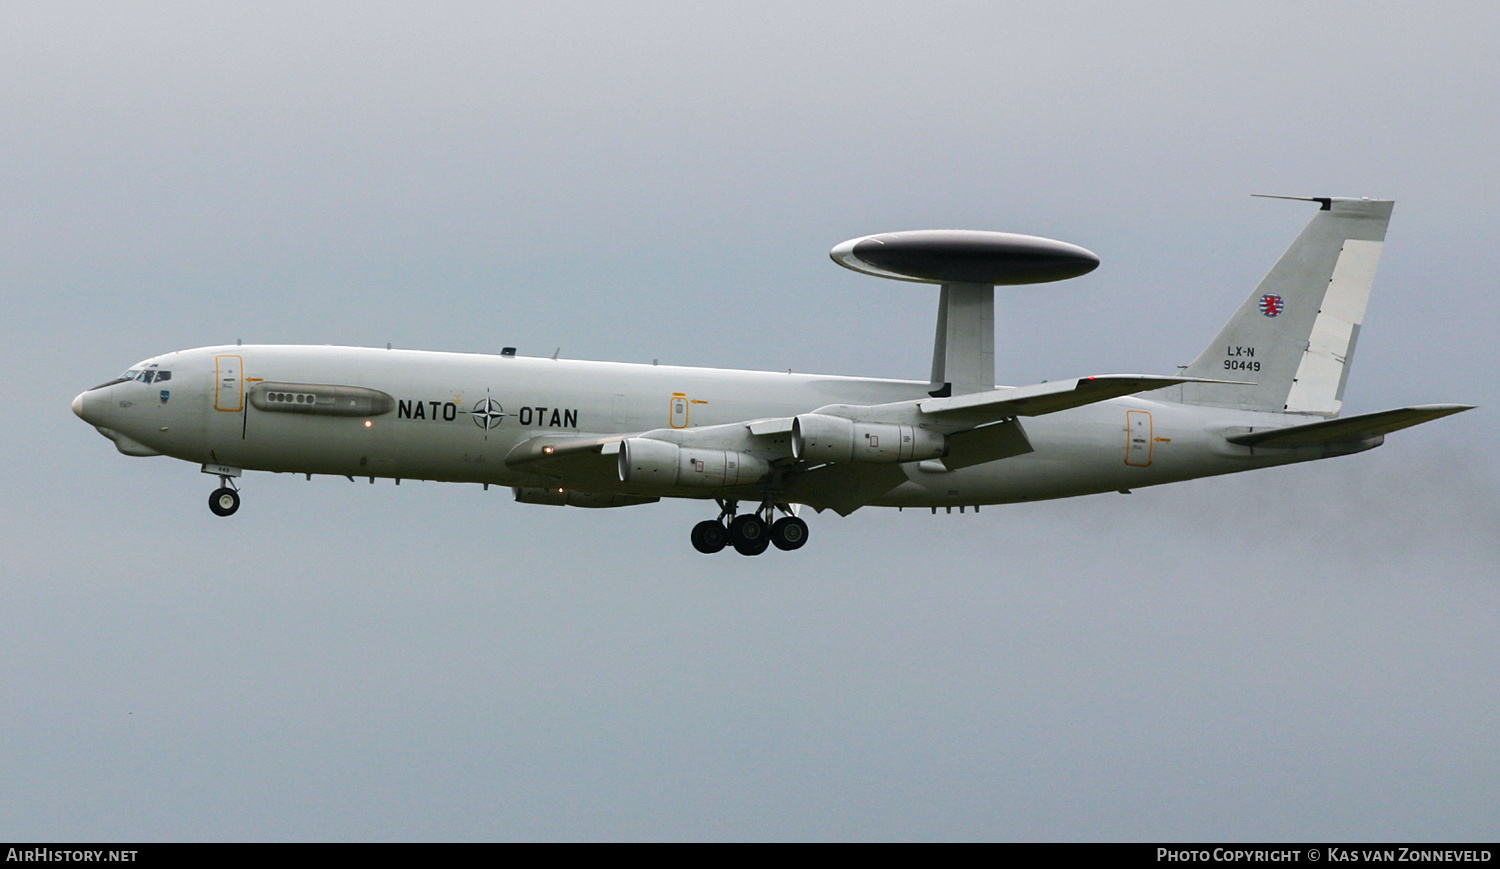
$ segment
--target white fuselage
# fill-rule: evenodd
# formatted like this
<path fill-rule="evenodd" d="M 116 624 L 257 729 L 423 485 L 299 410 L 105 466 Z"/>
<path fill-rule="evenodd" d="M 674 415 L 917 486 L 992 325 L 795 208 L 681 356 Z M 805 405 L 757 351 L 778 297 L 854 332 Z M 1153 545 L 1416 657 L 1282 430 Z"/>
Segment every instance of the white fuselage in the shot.
<path fill-rule="evenodd" d="M 926 398 L 929 384 L 917 381 L 333 346 L 219 346 L 169 353 L 140 364 L 172 372 L 169 382 L 125 381 L 88 391 L 74 402 L 78 414 L 114 439 L 123 452 L 267 471 L 482 483 L 522 487 L 559 485 L 590 492 L 633 494 L 617 475 L 590 471 L 585 478 L 561 479 L 505 464 L 515 446 L 542 435 L 585 436 L 696 428 L 803 414 L 831 404 L 873 405 Z M 1022 420 L 1034 452 L 951 471 L 932 461 L 901 464 L 907 480 L 870 503 L 877 506 L 954 506 L 1006 503 L 1121 490 L 1323 457 L 1321 450 L 1256 450 L 1227 443 L 1225 433 L 1293 424 L 1297 418 L 1131 396 Z M 376 413 L 335 416 L 285 411 L 249 400 L 257 384 L 327 384 L 387 394 L 395 405 Z M 634 492 L 654 496 L 715 497 L 719 492 L 696 489 Z M 293 387 L 277 401 L 300 401 Z"/>

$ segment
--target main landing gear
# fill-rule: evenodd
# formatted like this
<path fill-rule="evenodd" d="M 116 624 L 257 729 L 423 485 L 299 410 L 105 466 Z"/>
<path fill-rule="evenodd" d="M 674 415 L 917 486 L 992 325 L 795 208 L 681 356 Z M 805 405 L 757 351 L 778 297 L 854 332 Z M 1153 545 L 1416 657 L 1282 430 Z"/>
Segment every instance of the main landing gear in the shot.
<path fill-rule="evenodd" d="M 757 511 L 736 516 L 738 501 L 718 500 L 721 510 L 718 519 L 701 521 L 691 531 L 691 541 L 697 551 L 707 554 L 718 552 L 730 545 L 742 555 L 752 556 L 764 553 L 773 543 L 779 550 L 790 551 L 800 548 L 807 541 L 808 527 L 806 522 L 791 514 L 787 505 L 768 500 Z M 778 509 L 789 514 L 771 522 Z"/>

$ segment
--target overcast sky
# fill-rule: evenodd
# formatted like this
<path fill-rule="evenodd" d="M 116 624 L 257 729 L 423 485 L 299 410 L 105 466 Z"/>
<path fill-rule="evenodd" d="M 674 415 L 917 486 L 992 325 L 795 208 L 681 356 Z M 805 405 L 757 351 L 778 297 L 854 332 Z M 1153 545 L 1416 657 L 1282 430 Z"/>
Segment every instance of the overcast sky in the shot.
<path fill-rule="evenodd" d="M 1493 839 L 1500 826 L 1500 484 L 1494 451 L 1500 207 L 1500 13 L 1494 3 L 618 4 L 44 4 L 0 5 L 0 340 L 6 364 L 0 432 L 0 840 L 678 839 Z M 1106 372 L 1168 373 L 1195 357 L 1312 214 L 1312 205 L 1249 198 L 1252 192 L 1398 199 L 1345 404 L 1349 413 L 1452 400 L 1482 408 L 1392 436 L 1380 450 L 1347 458 L 1147 490 L 949 516 L 877 510 L 811 516 L 811 543 L 795 554 L 701 556 L 687 545 L 696 502 L 593 511 L 514 504 L 506 489 L 246 474 L 244 508 L 230 521 L 205 509 L 214 481 L 183 461 L 127 458 L 68 411 L 72 396 L 149 355 L 219 342 L 340 343 L 636 361 L 926 378 L 936 303 L 932 287 L 875 280 L 835 267 L 826 251 L 844 238 L 907 228 L 976 228 L 1052 236 L 1095 250 L 1104 264 L 1081 280 L 1005 291 L 997 304 L 997 379 L 1012 384 Z"/>

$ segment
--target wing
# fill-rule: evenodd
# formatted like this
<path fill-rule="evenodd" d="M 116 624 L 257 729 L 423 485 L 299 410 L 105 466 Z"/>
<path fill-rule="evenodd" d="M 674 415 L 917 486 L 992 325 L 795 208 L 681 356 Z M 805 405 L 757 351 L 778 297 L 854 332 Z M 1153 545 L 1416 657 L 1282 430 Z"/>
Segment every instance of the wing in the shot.
<path fill-rule="evenodd" d="M 908 481 L 908 466 L 930 460 L 951 471 L 1027 453 L 1033 449 L 1020 420 L 1184 382 L 1204 382 L 1200 378 L 1142 375 L 1102 375 L 942 398 L 924 398 L 878 405 L 828 405 L 795 417 L 767 418 L 689 429 L 660 429 L 632 434 L 538 436 L 516 446 L 505 458 L 506 464 L 584 491 L 622 491 L 690 497 L 757 498 L 772 490 L 788 501 L 848 514 Z"/>
<path fill-rule="evenodd" d="M 567 481 L 569 487 L 585 491 L 606 491 L 617 486 L 618 480 L 615 458 L 620 443 L 631 434 L 601 435 L 546 435 L 534 437 L 515 446 L 503 459 L 507 467 L 548 478 L 554 481 Z"/>
<path fill-rule="evenodd" d="M 1110 399 L 1185 383 L 1240 383 L 1236 381 L 1207 380 L 1200 378 L 1131 374 L 1093 376 L 969 394 L 948 398 L 936 398 L 918 401 L 921 412 L 939 417 L 980 415 L 995 419 L 1010 417 L 1044 415 Z"/>
<path fill-rule="evenodd" d="M 576 488 L 604 485 L 608 488 L 619 488 L 618 455 L 624 442 L 631 439 L 645 439 L 682 447 L 749 453 L 769 463 L 789 460 L 791 456 L 789 437 L 791 418 L 754 420 L 741 423 L 685 429 L 660 429 L 643 432 L 596 435 L 541 435 L 520 443 L 507 454 L 504 461 L 508 467 L 561 480 Z"/>

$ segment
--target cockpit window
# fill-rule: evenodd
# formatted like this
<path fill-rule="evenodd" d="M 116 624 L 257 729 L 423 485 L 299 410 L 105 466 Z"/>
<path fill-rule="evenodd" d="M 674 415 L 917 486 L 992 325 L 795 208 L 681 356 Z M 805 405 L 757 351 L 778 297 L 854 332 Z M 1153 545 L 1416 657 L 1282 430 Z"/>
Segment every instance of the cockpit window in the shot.
<path fill-rule="evenodd" d="M 95 389 L 99 389 L 136 379 L 140 373 L 140 369 L 131 369 L 110 380 L 91 387 L 91 391 Z"/>
<path fill-rule="evenodd" d="M 158 370 L 154 364 L 148 367 L 141 367 L 131 368 L 115 378 L 90 389 L 98 389 L 125 382 L 136 381 L 149 384 L 153 382 L 159 383 L 171 379 L 171 370 Z"/>

